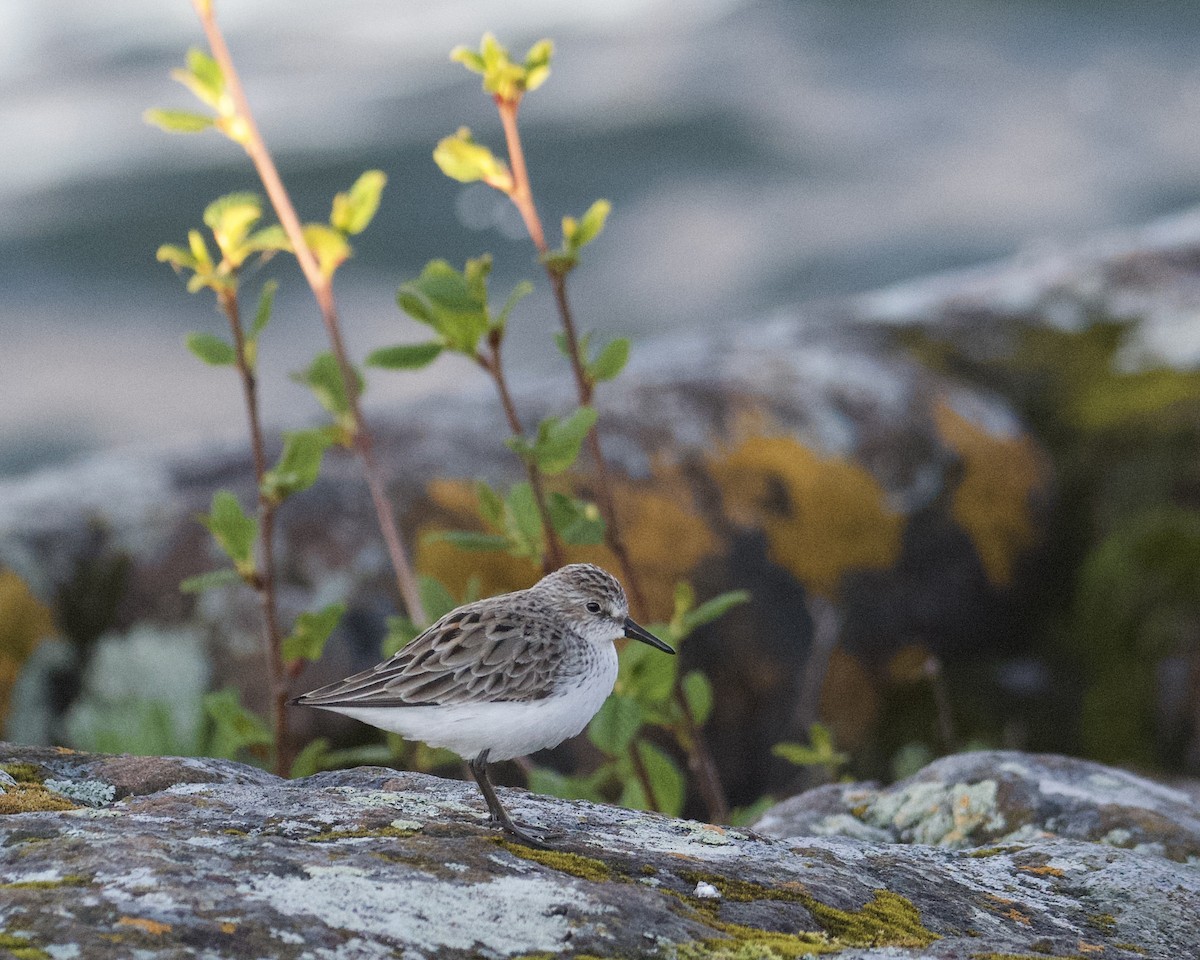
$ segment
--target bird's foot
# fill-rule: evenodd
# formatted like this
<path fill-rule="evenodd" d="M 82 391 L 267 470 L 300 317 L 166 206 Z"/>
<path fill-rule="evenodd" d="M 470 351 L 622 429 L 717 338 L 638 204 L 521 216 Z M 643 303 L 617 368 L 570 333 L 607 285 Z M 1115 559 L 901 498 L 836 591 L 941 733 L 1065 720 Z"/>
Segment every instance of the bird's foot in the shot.
<path fill-rule="evenodd" d="M 502 830 L 521 844 L 537 849 L 547 850 L 552 849 L 549 842 L 560 839 L 561 834 L 551 833 L 532 834 L 523 830 L 510 821 L 497 823 Z"/>

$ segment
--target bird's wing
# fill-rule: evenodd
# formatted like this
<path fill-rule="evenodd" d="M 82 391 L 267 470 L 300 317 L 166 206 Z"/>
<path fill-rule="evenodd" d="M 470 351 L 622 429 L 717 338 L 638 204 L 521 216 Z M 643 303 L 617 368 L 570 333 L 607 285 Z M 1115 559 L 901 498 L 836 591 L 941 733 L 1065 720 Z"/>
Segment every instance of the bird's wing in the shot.
<path fill-rule="evenodd" d="M 294 703 L 317 707 L 351 706 L 376 707 L 468 704 L 483 701 L 520 701 L 541 699 L 550 694 L 562 639 L 527 615 L 517 618 L 471 604 L 445 615 L 390 659 L 360 673 L 298 697 Z"/>

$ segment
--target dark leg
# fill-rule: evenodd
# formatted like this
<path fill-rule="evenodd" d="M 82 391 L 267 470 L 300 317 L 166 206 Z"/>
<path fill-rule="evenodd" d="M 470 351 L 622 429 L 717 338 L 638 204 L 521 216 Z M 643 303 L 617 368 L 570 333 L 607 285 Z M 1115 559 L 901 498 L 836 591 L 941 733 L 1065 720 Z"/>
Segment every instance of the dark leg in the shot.
<path fill-rule="evenodd" d="M 503 830 L 525 845 L 540 849 L 549 849 L 543 841 L 526 833 L 516 826 L 505 811 L 488 777 L 487 770 L 487 761 L 488 751 L 484 750 L 479 756 L 468 762 L 468 767 L 479 786 L 487 803 L 492 820 L 500 825 Z"/>

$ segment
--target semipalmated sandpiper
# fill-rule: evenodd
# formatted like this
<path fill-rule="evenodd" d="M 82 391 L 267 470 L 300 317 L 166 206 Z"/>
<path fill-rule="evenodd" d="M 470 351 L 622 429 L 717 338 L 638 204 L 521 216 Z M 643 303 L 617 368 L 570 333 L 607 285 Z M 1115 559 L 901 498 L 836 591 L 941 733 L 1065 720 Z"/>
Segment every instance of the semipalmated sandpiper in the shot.
<path fill-rule="evenodd" d="M 291 703 L 334 711 L 431 746 L 447 748 L 465 759 L 483 794 L 494 822 L 523 843 L 542 847 L 544 838 L 536 838 L 518 828 L 507 815 L 488 777 L 487 762 L 516 758 L 555 745 L 580 733 L 612 692 L 618 669 L 614 640 L 629 636 L 673 655 L 674 649 L 629 618 L 627 598 L 617 579 L 592 564 L 571 564 L 549 574 L 531 588 L 466 604 L 446 614 L 391 658 L 370 669 L 295 698 Z"/>

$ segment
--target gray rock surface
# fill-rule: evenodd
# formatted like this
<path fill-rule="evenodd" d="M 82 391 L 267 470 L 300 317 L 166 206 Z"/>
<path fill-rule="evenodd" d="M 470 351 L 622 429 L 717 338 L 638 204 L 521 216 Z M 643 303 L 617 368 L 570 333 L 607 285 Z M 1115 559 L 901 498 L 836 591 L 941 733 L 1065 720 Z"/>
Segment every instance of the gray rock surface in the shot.
<path fill-rule="evenodd" d="M 152 958 L 209 957 L 364 958 L 586 956 L 781 959 L 830 952 L 846 958 L 964 960 L 1013 955 L 1164 959 L 1197 954 L 1200 869 L 1154 851 L 1032 834 L 1001 848 L 960 849 L 833 836 L 769 839 L 761 834 L 509 790 L 505 801 L 517 819 L 561 832 L 558 850 L 542 853 L 499 841 L 473 784 L 375 768 L 326 773 L 290 782 L 226 761 L 97 756 L 0 744 L 0 766 L 20 781 L 0 788 L 26 799 L 27 811 L 0 815 L 0 946 L 25 957 Z M 1113 804 L 1135 819 L 1146 809 L 1165 810 L 1179 798 L 1120 772 L 1060 759 L 1052 767 L 1059 784 L 1119 785 Z M 994 758 L 1015 777 L 1019 755 Z M 63 790 L 98 804 L 73 804 Z"/>
<path fill-rule="evenodd" d="M 954 848 L 1015 844 L 1047 839 L 1072 839 L 1153 853 L 1177 861 L 1200 865 L 1200 806 L 1192 794 L 1115 768 L 1070 757 L 1003 751 L 981 751 L 944 756 L 913 776 L 885 788 L 859 783 L 826 785 L 790 798 L 767 810 L 755 824 L 756 831 L 775 837 L 843 835 L 880 842 L 929 844 Z"/>

